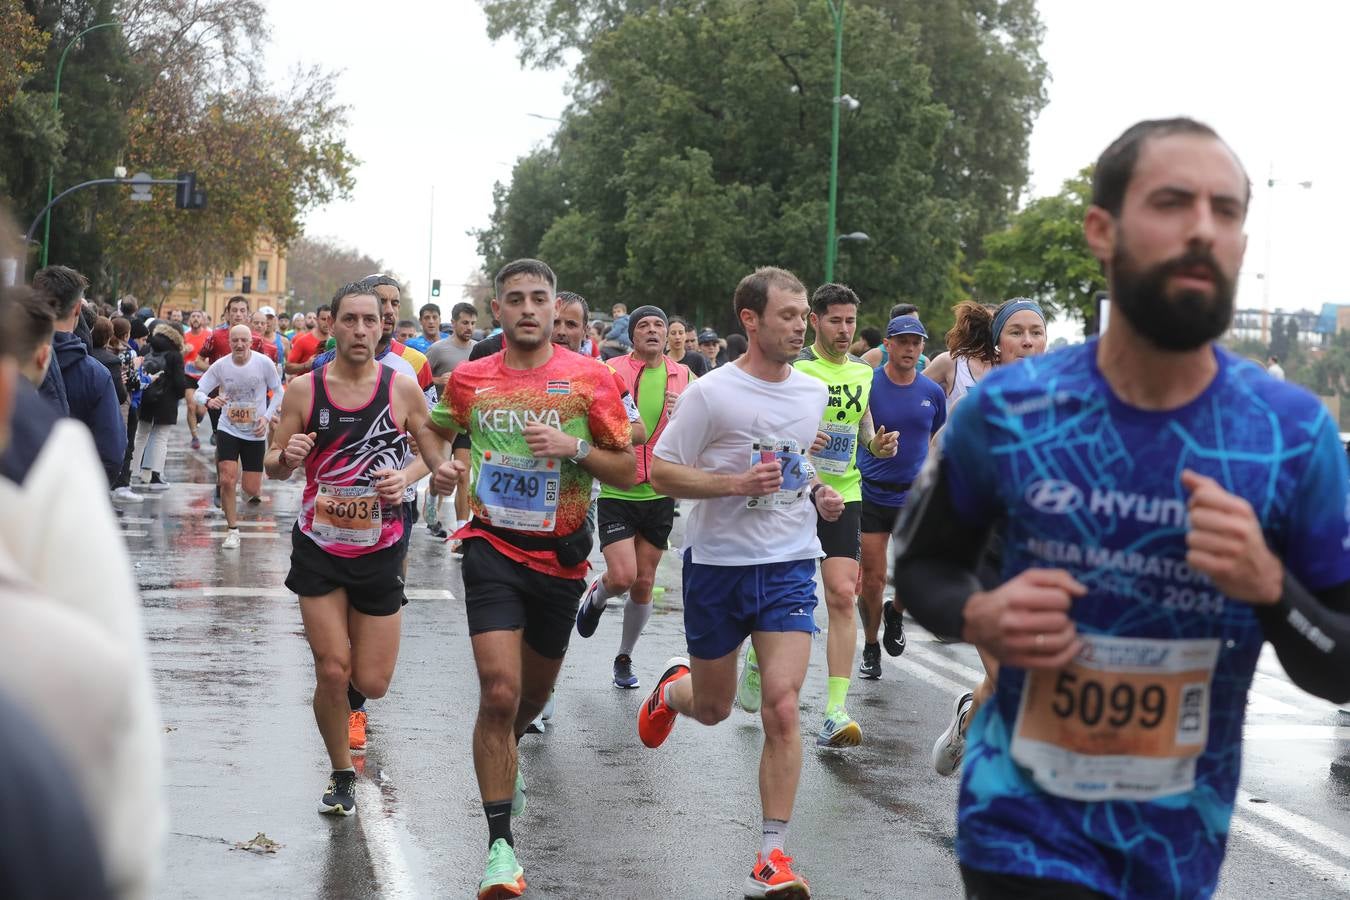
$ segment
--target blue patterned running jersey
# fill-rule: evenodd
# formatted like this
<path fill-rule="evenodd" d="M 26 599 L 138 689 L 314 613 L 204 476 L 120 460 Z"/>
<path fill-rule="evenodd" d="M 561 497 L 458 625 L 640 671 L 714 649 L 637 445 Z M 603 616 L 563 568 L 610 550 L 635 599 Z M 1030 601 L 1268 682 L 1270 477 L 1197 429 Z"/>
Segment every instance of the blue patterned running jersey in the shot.
<path fill-rule="evenodd" d="M 1080 883 L 1110 896 L 1195 898 L 1212 895 L 1224 853 L 1239 778 L 1244 707 L 1264 635 L 1251 606 L 1223 595 L 1205 576 L 1186 566 L 1187 495 L 1179 480 L 1184 468 L 1209 476 L 1253 506 L 1271 548 L 1305 587 L 1315 591 L 1350 581 L 1350 537 L 1347 532 L 1350 473 L 1334 424 L 1315 396 L 1267 376 L 1259 367 L 1217 348 L 1217 377 L 1197 399 L 1179 410 L 1148 413 L 1120 402 L 1097 369 L 1096 341 L 995 370 L 955 410 L 942 444 L 956 514 L 969 526 L 1004 519 L 1004 579 L 1031 567 L 1064 568 L 1089 589 L 1070 611 L 1086 647 L 1065 670 L 1036 673 L 1005 666 L 999 673 L 995 701 L 984 706 L 969 729 L 959 805 L 958 852 L 963 863 L 977 869 Z"/>

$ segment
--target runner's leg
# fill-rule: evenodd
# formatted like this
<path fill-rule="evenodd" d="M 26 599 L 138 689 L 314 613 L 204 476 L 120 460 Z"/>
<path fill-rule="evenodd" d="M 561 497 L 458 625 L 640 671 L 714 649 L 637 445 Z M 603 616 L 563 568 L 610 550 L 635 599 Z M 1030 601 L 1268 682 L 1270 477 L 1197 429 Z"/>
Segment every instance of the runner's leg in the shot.
<path fill-rule="evenodd" d="M 352 665 L 348 623 L 349 617 L 346 591 L 342 588 L 318 597 L 300 597 L 300 607 L 305 630 L 315 661 L 316 685 L 313 697 L 313 708 L 316 722 L 328 753 L 333 771 L 339 771 L 353 767 L 347 737 L 348 708 L 346 690 L 351 677 Z"/>
<path fill-rule="evenodd" d="M 774 632 L 758 631 L 751 635 L 759 662 L 763 697 L 761 713 L 765 737 L 760 766 L 760 792 L 764 818 L 785 821 L 790 819 L 799 782 L 802 756 L 799 715 L 799 697 L 810 657 L 811 635 L 804 632 Z"/>
<path fill-rule="evenodd" d="M 232 530 L 237 528 L 237 488 L 239 477 L 239 464 L 237 460 L 223 460 L 217 463 L 218 473 L 218 484 L 221 494 L 222 508 L 224 512 L 228 528 Z"/>
<path fill-rule="evenodd" d="M 650 618 L 656 570 L 664 552 L 664 547 L 656 547 L 639 534 L 634 541 L 636 564 L 635 576 L 629 588 L 629 599 L 625 607 L 623 629 L 619 654 L 630 657 L 642 632 Z"/>
<path fill-rule="evenodd" d="M 394 673 L 400 645 L 402 611 L 386 616 L 372 616 L 349 608 L 348 615 L 348 632 L 350 636 L 350 651 L 349 684 L 354 686 L 368 699 L 378 699 L 386 694 Z M 347 706 L 346 690 L 343 694 L 343 707 Z"/>
<path fill-rule="evenodd" d="M 563 661 L 562 657 L 555 659 L 541 655 L 522 640 L 521 647 L 520 699 L 514 725 L 514 735 L 517 740 L 525 732 L 527 727 L 542 711 L 556 682 Z"/>
<path fill-rule="evenodd" d="M 690 658 L 690 675 L 668 683 L 664 699 L 676 712 L 690 717 L 706 725 L 714 725 L 730 716 L 737 679 L 737 663 L 740 650 L 739 645 L 735 650 L 717 659 Z"/>
<path fill-rule="evenodd" d="M 860 595 L 865 643 L 878 644 L 881 624 L 883 596 L 886 582 L 887 561 L 886 557 L 889 539 L 889 533 L 862 533 L 861 588 Z"/>
<path fill-rule="evenodd" d="M 486 631 L 472 636 L 471 641 L 480 682 L 480 702 L 473 735 L 473 759 L 482 800 L 485 805 L 512 801 L 517 767 L 515 725 L 521 704 L 523 641 L 522 629 Z"/>

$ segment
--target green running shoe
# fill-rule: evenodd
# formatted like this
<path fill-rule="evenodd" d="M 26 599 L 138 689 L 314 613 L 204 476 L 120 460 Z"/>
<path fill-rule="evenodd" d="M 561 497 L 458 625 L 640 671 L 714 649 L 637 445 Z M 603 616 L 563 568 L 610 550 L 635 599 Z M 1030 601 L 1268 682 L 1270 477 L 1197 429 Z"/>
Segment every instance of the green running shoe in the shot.
<path fill-rule="evenodd" d="M 520 816 L 526 808 L 526 785 L 523 775 L 518 765 L 512 802 L 511 813 L 513 817 Z"/>
<path fill-rule="evenodd" d="M 513 848 L 505 839 L 499 838 L 491 845 L 484 876 L 479 885 L 478 900 L 503 900 L 522 896 L 526 888 L 523 870 L 517 861 Z"/>
<path fill-rule="evenodd" d="M 762 701 L 760 672 L 754 652 L 753 645 L 748 645 L 744 664 L 737 689 L 737 701 L 743 710 L 752 713 L 758 712 Z"/>

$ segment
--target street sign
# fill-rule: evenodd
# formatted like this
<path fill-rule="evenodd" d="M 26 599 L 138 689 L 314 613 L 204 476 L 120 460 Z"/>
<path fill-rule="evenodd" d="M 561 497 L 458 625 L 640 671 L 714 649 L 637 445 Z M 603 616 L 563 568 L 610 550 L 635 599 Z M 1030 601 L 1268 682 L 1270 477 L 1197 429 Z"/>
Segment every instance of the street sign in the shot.
<path fill-rule="evenodd" d="M 129 199 L 138 202 L 145 202 L 152 199 L 151 190 L 151 186 L 152 176 L 146 172 L 139 172 L 132 176 L 130 180 L 132 187 Z"/>

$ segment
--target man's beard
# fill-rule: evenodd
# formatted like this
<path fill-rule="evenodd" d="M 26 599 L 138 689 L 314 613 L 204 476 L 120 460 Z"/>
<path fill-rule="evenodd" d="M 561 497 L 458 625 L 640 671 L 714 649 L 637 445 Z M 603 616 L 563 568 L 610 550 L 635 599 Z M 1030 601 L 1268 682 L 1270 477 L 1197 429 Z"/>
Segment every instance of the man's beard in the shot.
<path fill-rule="evenodd" d="M 1118 241 L 1112 260 L 1112 304 L 1139 334 L 1163 351 L 1185 352 L 1194 350 L 1221 336 L 1230 326 L 1234 312 L 1234 284 L 1222 271 L 1209 250 L 1190 250 L 1185 254 L 1142 271 Z M 1213 297 L 1200 292 L 1187 290 L 1170 297 L 1167 292 L 1167 281 L 1180 272 L 1191 267 L 1204 267 L 1213 283 Z"/>
<path fill-rule="evenodd" d="M 512 344 L 524 350 L 535 350 L 552 342 L 552 336 L 551 331 L 545 331 L 541 323 L 534 335 L 523 335 L 516 325 L 508 329 L 503 326 L 503 332 Z"/>

